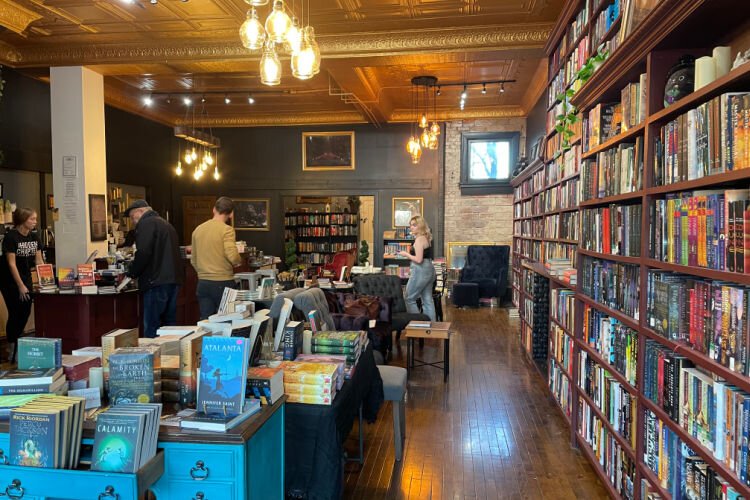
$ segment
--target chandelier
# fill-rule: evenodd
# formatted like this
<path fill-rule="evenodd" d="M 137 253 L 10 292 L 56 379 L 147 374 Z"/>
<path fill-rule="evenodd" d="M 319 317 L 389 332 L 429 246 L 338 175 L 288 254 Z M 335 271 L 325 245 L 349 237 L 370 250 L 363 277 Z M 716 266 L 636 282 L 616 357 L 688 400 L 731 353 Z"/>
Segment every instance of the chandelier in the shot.
<path fill-rule="evenodd" d="M 288 14 L 284 0 L 274 0 L 271 10 L 266 18 L 265 23 L 261 23 L 256 7 L 268 5 L 269 0 L 244 0 L 251 8 L 239 30 L 240 39 L 243 46 L 252 51 L 260 51 L 260 79 L 263 84 L 271 86 L 279 85 L 283 71 L 279 55 L 283 53 L 291 55 L 291 71 L 293 76 L 301 80 L 308 79 L 319 73 L 321 56 L 313 27 L 309 25 L 309 0 L 307 9 L 308 21 L 307 26 L 299 20 L 291 9 Z M 301 18 L 304 22 L 304 0 L 300 0 L 302 7 Z"/>
<path fill-rule="evenodd" d="M 182 176 L 185 171 L 192 169 L 191 175 L 195 181 L 200 181 L 209 170 L 213 170 L 212 176 L 217 182 L 220 178 L 218 159 L 218 150 L 220 146 L 220 139 L 213 136 L 210 127 L 207 131 L 196 128 L 195 108 L 192 97 L 185 97 L 183 100 L 186 106 L 185 124 L 192 115 L 191 126 L 178 126 L 174 128 L 174 135 L 181 139 L 178 146 L 178 159 L 174 171 L 177 176 Z M 204 96 L 201 100 L 201 109 L 199 117 L 208 123 L 208 113 L 205 107 L 206 100 Z"/>
<path fill-rule="evenodd" d="M 412 108 L 414 118 L 412 122 L 410 137 L 405 148 L 409 154 L 413 164 L 418 164 L 421 158 L 423 149 L 436 150 L 439 144 L 438 137 L 441 132 L 440 126 L 437 122 L 436 105 L 436 92 L 437 78 L 433 76 L 421 76 L 412 78 L 411 82 Z"/>

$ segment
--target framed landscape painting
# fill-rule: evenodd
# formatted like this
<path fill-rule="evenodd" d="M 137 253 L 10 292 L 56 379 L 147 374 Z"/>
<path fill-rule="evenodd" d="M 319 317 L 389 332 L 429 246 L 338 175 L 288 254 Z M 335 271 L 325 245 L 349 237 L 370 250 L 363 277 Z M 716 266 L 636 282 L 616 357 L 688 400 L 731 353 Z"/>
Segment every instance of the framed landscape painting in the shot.
<path fill-rule="evenodd" d="M 233 226 L 236 230 L 265 231 L 270 231 L 270 213 L 269 211 L 270 199 L 266 198 L 252 199 L 240 199 L 234 198 L 234 212 L 232 220 Z"/>
<path fill-rule="evenodd" d="M 302 147 L 303 171 L 355 170 L 355 140 L 354 131 L 338 131 L 336 132 L 303 132 L 302 137 Z"/>
<path fill-rule="evenodd" d="M 392 201 L 393 228 L 408 227 L 411 219 L 414 216 L 423 214 L 423 197 L 408 198 L 394 197 Z"/>

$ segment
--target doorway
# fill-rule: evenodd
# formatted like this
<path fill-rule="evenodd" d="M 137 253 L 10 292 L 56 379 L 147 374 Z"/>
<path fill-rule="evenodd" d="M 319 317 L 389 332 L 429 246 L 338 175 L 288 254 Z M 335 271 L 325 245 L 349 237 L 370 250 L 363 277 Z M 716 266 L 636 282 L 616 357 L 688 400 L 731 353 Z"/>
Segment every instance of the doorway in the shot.
<path fill-rule="evenodd" d="M 212 209 L 216 200 L 216 196 L 183 196 L 182 200 L 183 220 L 183 239 L 186 245 L 190 245 L 192 234 L 195 228 L 202 223 L 212 218 L 213 214 Z"/>

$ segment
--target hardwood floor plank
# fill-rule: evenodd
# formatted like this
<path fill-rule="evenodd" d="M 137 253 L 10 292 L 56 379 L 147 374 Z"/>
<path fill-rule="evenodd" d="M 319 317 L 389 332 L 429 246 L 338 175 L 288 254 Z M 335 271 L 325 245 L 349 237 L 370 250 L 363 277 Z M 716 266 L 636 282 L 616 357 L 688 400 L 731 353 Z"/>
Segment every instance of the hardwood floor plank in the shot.
<path fill-rule="evenodd" d="M 555 407 L 546 387 L 546 381 L 526 358 L 519 343 L 517 319 L 509 320 L 507 310 L 495 308 L 458 309 L 446 304 L 444 311 L 456 332 L 451 341 L 451 371 L 448 383 L 443 383 L 441 370 L 430 367 L 417 368 L 411 374 L 408 384 L 406 420 L 407 430 L 404 457 L 401 463 L 394 461 L 391 403 L 384 404 L 374 424 L 365 424 L 365 464 L 361 467 L 347 467 L 344 498 L 353 499 L 491 499 L 518 498 L 549 499 L 606 498 L 606 492 L 588 463 L 578 451 L 569 447 L 569 429 Z M 427 341 L 422 349 L 417 348 L 416 357 L 428 362 L 442 360 L 442 342 Z M 394 349 L 392 364 L 405 367 L 406 345 L 403 339 L 399 348 Z M 346 448 L 356 453 L 356 426 Z"/>

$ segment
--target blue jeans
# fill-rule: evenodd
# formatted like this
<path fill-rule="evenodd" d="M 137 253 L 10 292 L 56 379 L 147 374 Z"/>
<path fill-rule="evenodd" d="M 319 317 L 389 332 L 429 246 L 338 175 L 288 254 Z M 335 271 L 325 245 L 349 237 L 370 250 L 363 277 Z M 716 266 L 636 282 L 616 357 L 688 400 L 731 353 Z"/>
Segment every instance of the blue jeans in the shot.
<path fill-rule="evenodd" d="M 412 313 L 420 313 L 419 308 L 417 306 L 417 298 L 421 298 L 423 313 L 429 317 L 431 321 L 436 321 L 436 317 L 435 308 L 433 300 L 433 291 L 436 275 L 431 259 L 423 259 L 422 264 L 412 262 L 410 266 L 410 276 L 406 288 L 405 299 L 407 312 Z"/>
<path fill-rule="evenodd" d="M 144 310 L 143 317 L 143 336 L 150 338 L 156 337 L 156 331 L 161 326 L 170 326 L 176 324 L 176 299 L 179 286 L 175 284 L 167 284 L 163 285 L 157 285 L 144 292 L 143 297 Z"/>
<path fill-rule="evenodd" d="M 196 295 L 198 300 L 201 320 L 207 319 L 211 315 L 216 314 L 219 308 L 225 287 L 235 289 L 238 286 L 234 280 L 220 281 L 202 280 L 198 280 L 196 291 Z"/>

